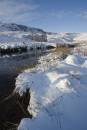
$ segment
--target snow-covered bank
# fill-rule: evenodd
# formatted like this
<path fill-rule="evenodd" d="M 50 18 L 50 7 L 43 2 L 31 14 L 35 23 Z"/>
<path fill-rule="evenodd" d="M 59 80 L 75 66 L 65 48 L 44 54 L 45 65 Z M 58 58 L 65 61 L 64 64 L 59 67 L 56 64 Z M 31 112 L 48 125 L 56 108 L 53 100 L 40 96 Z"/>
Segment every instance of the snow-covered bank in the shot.
<path fill-rule="evenodd" d="M 64 61 L 58 61 L 57 57 L 55 57 L 56 64 L 55 62 L 54 64 L 54 60 L 50 62 L 49 66 L 41 65 L 40 65 L 38 69 L 31 71 L 27 70 L 23 73 L 18 76 L 16 80 L 16 87 L 15 91 L 20 92 L 20 96 L 27 88 L 30 88 L 31 99 L 28 107 L 28 111 L 32 114 L 33 118 L 31 119 L 23 119 L 20 123 L 18 130 L 50 130 L 58 130 L 56 129 L 66 130 L 70 129 L 71 130 L 87 130 L 87 58 L 85 57 L 77 56 L 73 55 L 69 55 Z M 45 69 L 42 68 L 44 67 Z"/>

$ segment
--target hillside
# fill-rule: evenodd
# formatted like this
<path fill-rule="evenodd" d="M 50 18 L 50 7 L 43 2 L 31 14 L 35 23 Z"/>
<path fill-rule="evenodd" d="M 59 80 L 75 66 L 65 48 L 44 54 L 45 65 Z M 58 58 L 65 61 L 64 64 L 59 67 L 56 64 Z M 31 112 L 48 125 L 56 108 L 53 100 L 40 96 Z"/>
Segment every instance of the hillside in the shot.
<path fill-rule="evenodd" d="M 42 42 L 43 40 L 43 42 L 47 41 L 46 32 L 41 29 L 30 27 L 28 27 L 24 25 L 20 25 L 13 23 L 0 23 L 0 42 L 8 42 L 12 41 L 10 42 L 16 41 L 17 42 L 26 40 L 30 39 L 35 41 L 39 41 Z"/>
<path fill-rule="evenodd" d="M 48 41 L 51 42 L 62 44 L 69 43 L 69 44 L 76 43 L 87 42 L 87 33 L 48 33 L 47 36 Z"/>

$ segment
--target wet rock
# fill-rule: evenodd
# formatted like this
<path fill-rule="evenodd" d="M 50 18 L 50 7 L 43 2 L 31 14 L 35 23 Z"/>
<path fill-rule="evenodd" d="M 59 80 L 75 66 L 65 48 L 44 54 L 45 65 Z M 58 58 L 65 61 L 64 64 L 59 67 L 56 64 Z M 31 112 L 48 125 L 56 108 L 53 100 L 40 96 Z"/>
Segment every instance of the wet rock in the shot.
<path fill-rule="evenodd" d="M 27 110 L 28 105 L 30 100 L 30 96 L 29 89 L 27 89 L 25 94 L 24 92 L 22 96 L 21 97 L 18 93 L 14 93 L 3 99 L 0 103 L 0 129 L 2 130 L 6 130 L 10 128 L 10 129 L 15 127 L 16 130 L 18 124 L 22 118 L 26 118 L 28 117 L 32 118 L 32 117 Z"/>

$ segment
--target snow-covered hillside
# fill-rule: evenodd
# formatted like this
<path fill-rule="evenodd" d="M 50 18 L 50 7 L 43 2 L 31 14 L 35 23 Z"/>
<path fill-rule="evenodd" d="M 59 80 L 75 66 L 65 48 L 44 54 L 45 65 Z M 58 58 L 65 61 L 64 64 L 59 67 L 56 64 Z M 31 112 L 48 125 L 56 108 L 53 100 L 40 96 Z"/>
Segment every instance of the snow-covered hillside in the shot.
<path fill-rule="evenodd" d="M 62 44 L 67 44 L 65 43 L 69 44 L 76 43 L 87 42 L 87 33 L 48 33 L 47 36 L 48 41 L 51 42 Z"/>
<path fill-rule="evenodd" d="M 84 41 L 82 42 L 87 42 L 87 33 L 79 33 L 74 39 L 74 41 L 79 42 Z"/>
<path fill-rule="evenodd" d="M 30 101 L 28 108 L 28 111 L 32 114 L 33 118 L 31 119 L 27 118 L 22 120 L 18 128 L 18 130 L 35 130 L 49 130 L 47 129 L 54 130 L 60 130 L 58 129 L 65 130 L 69 129 L 72 130 L 87 130 L 87 99 L 87 57 L 84 57 L 76 55 L 70 55 L 63 61 L 59 61 L 55 56 L 55 61 L 51 59 L 54 59 L 52 58 L 48 59 L 44 59 L 46 56 L 44 58 L 40 59 L 41 65 L 37 68 L 31 71 L 27 70 L 19 75 L 16 80 L 16 87 L 15 91 L 20 93 L 21 96 L 25 90 L 26 92 L 26 88 L 30 88 L 30 92 L 31 96 Z M 42 59 L 46 60 L 48 65 L 43 65 L 44 61 Z"/>
<path fill-rule="evenodd" d="M 0 32 L 11 31 L 20 31 L 29 32 L 40 33 L 45 32 L 41 29 L 40 29 L 32 27 L 28 27 L 24 25 L 20 25 L 15 23 L 0 23 Z"/>
<path fill-rule="evenodd" d="M 11 42 L 9 41 L 13 42 L 14 41 L 19 42 L 19 41 L 23 42 L 25 40 L 29 40 L 30 39 L 36 41 L 41 41 L 39 42 L 43 41 L 43 42 L 47 40 L 46 33 L 46 32 L 40 29 L 31 27 L 28 27 L 24 25 L 20 25 L 12 23 L 7 23 L 9 24 L 5 23 L 0 23 L 0 42 L 4 42 L 2 43 L 7 42 Z"/>

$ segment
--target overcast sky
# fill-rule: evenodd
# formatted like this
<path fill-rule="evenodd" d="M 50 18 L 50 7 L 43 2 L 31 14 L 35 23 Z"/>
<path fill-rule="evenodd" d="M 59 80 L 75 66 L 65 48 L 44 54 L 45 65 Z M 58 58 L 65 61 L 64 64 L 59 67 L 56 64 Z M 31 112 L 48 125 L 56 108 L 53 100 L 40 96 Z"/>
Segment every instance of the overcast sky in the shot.
<path fill-rule="evenodd" d="M 87 32 L 87 0 L 0 0 L 0 21 L 7 22 L 13 22 L 15 23 L 22 24 L 35 27 L 41 28 L 47 31 L 60 32 Z"/>

